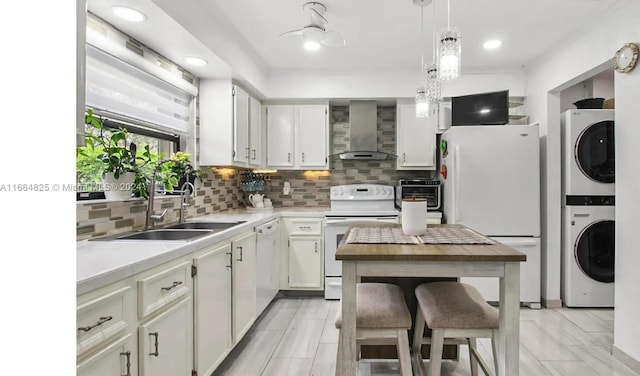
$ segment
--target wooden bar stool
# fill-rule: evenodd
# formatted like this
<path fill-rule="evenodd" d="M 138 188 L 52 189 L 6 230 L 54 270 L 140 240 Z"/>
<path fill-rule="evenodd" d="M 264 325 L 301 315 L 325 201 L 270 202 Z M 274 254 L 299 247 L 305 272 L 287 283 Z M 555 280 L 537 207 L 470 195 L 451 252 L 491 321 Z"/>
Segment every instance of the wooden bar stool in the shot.
<path fill-rule="evenodd" d="M 411 327 L 411 316 L 404 297 L 403 291 L 396 285 L 385 283 L 358 283 L 356 287 L 356 341 L 359 350 L 361 344 L 374 345 L 396 344 L 398 356 L 402 376 L 412 376 L 410 352 L 408 338 L 408 331 Z M 336 328 L 340 329 L 342 322 L 342 306 L 337 313 L 335 324 Z M 338 342 L 338 354 L 342 351 L 342 340 Z"/>
<path fill-rule="evenodd" d="M 477 289 L 470 285 L 457 282 L 435 282 L 419 285 L 415 290 L 418 306 L 412 349 L 417 361 L 418 366 L 422 367 L 421 344 L 431 344 L 428 376 L 440 375 L 443 344 L 469 344 L 471 375 L 478 376 L 478 363 L 486 375 L 491 375 L 489 368 L 479 355 L 477 349 L 476 338 L 491 338 L 495 369 L 498 369 L 496 350 L 499 320 L 498 310 L 487 303 Z M 432 331 L 431 338 L 423 337 L 425 322 Z"/>

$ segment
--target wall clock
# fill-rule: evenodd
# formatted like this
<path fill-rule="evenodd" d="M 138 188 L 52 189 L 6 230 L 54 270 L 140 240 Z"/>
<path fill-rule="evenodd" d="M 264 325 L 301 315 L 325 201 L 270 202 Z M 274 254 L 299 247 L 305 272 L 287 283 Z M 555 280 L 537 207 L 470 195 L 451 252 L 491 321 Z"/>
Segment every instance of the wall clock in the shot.
<path fill-rule="evenodd" d="M 639 49 L 637 45 L 633 43 L 627 43 L 620 48 L 615 54 L 614 59 L 614 68 L 617 72 L 622 73 L 627 73 L 631 71 L 635 66 L 638 60 Z"/>

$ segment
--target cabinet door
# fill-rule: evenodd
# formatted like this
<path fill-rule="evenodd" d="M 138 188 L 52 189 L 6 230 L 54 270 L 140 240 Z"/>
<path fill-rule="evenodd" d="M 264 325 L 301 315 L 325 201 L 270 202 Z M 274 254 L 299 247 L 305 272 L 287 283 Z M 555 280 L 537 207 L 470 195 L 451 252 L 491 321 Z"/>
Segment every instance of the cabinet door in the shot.
<path fill-rule="evenodd" d="M 232 242 L 232 287 L 233 303 L 232 307 L 233 317 L 233 333 L 234 343 L 238 343 L 246 333 L 253 323 L 256 316 L 256 236 L 253 232 Z"/>
<path fill-rule="evenodd" d="M 192 347 L 192 332 L 193 328 L 192 317 L 192 303 L 190 296 L 163 312 L 139 328 L 139 358 L 141 376 L 191 376 L 193 360 Z"/>
<path fill-rule="evenodd" d="M 293 157 L 294 147 L 294 133 L 295 115 L 294 106 L 267 106 L 267 165 L 271 167 L 293 167 L 294 163 Z"/>
<path fill-rule="evenodd" d="M 249 160 L 249 164 L 253 166 L 261 166 L 262 161 L 261 150 L 261 104 L 255 99 L 251 97 L 249 99 L 249 147 L 250 151 Z"/>
<path fill-rule="evenodd" d="M 328 140 L 328 109 L 326 105 L 301 105 L 297 107 L 297 130 L 298 146 L 296 149 L 296 163 L 301 168 L 327 168 Z"/>
<path fill-rule="evenodd" d="M 323 279 L 322 272 L 322 260 L 321 237 L 289 237 L 289 287 L 294 288 L 322 288 Z"/>
<path fill-rule="evenodd" d="M 198 375 L 210 375 L 226 356 L 230 350 L 232 345 L 231 328 L 231 244 L 226 244 L 222 246 L 218 246 L 194 259 L 194 265 L 197 269 L 194 281 L 194 341 L 195 345 L 194 360 Z"/>
<path fill-rule="evenodd" d="M 77 376 L 133 376 L 137 375 L 137 368 L 135 360 L 135 346 L 132 335 L 128 334 L 94 355 L 78 364 L 77 367 Z"/>
<path fill-rule="evenodd" d="M 234 152 L 233 156 L 234 162 L 243 163 L 248 163 L 250 155 L 249 140 L 249 95 L 238 87 L 234 87 L 234 92 Z"/>
<path fill-rule="evenodd" d="M 397 107 L 397 152 L 398 156 L 397 165 L 397 169 L 419 169 L 430 170 L 435 169 L 435 139 L 436 127 L 438 120 L 437 111 L 433 116 L 419 118 L 415 116 L 415 105 L 399 104 Z"/>

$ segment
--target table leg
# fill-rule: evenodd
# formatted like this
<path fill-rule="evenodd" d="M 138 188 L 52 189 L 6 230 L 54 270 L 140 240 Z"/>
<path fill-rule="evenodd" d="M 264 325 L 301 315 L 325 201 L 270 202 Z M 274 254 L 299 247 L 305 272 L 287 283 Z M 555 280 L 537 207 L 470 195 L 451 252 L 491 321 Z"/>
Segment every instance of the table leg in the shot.
<path fill-rule="evenodd" d="M 342 261 L 342 299 L 341 303 L 342 307 L 342 326 L 340 332 L 340 340 L 341 350 L 338 354 L 336 376 L 355 376 L 357 371 L 356 352 L 356 262 L 352 261 Z"/>
<path fill-rule="evenodd" d="M 516 262 L 505 263 L 504 277 L 500 279 L 500 302 L 499 311 L 500 319 L 499 328 L 498 361 L 497 363 L 499 368 L 497 374 L 500 376 L 519 376 L 519 320 L 520 298 L 520 263 Z"/>

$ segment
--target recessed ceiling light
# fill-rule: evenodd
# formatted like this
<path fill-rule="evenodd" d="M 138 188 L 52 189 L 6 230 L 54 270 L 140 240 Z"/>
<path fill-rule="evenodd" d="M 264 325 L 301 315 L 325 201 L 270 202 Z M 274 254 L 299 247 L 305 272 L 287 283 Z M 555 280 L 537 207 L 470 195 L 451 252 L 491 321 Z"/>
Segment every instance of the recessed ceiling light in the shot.
<path fill-rule="evenodd" d="M 500 40 L 494 39 L 492 40 L 488 40 L 483 44 L 483 48 L 486 49 L 490 50 L 499 48 L 500 47 L 502 43 Z"/>
<path fill-rule="evenodd" d="M 145 21 L 147 17 L 141 12 L 137 10 L 128 7 L 120 6 L 112 6 L 112 10 L 115 15 L 125 20 L 132 22 L 141 22 Z"/>
<path fill-rule="evenodd" d="M 196 57 L 185 57 L 185 59 L 184 59 L 186 63 L 195 66 L 203 66 L 207 64 L 207 61 L 203 59 Z"/>

